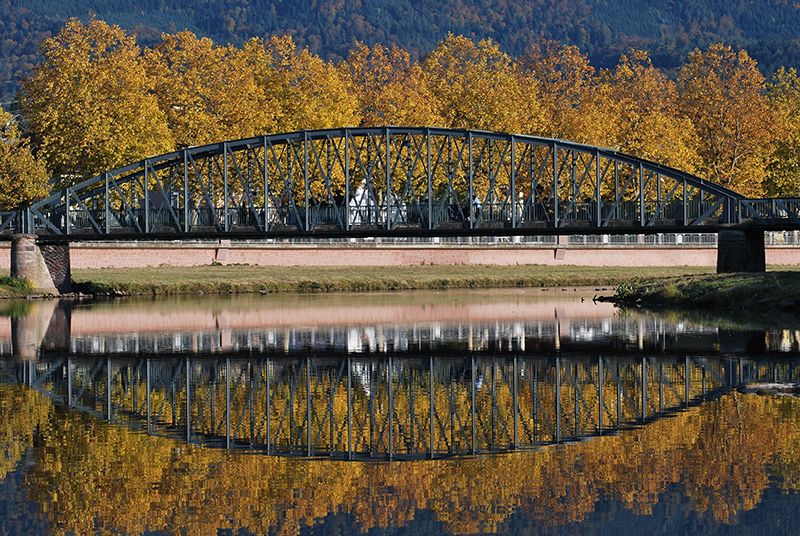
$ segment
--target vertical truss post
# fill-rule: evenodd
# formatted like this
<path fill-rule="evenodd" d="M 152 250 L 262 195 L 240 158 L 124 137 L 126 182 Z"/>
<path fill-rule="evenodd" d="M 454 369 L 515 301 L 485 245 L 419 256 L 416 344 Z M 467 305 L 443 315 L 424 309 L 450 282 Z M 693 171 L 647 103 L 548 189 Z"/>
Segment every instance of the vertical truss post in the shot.
<path fill-rule="evenodd" d="M 263 139 L 264 149 L 264 230 L 269 231 L 269 168 L 267 165 L 267 137 L 265 134 Z"/>
<path fill-rule="evenodd" d="M 112 378 L 111 363 L 110 358 L 106 357 L 107 379 L 107 420 L 110 421 L 112 420 Z"/>
<path fill-rule="evenodd" d="M 474 195 L 474 183 L 473 150 L 473 136 L 471 130 L 468 133 L 468 141 L 469 145 L 468 149 L 469 163 L 469 185 L 468 189 L 469 193 L 466 205 L 469 215 L 469 228 L 473 230 L 474 226 L 473 207 L 472 202 Z"/>
<path fill-rule="evenodd" d="M 600 152 L 597 148 L 595 156 L 596 178 L 596 222 L 598 227 L 602 227 L 601 191 L 601 183 L 600 160 Z"/>
<path fill-rule="evenodd" d="M 312 396 L 311 389 L 311 358 L 307 356 L 306 361 L 306 406 L 307 404 L 306 424 L 307 456 L 312 457 L 312 442 L 311 421 L 312 415 L 311 400 Z"/>
<path fill-rule="evenodd" d="M 373 383 L 373 363 L 370 361 L 369 370 L 369 400 L 368 404 L 369 420 L 370 424 L 369 429 L 369 448 L 370 456 L 372 457 L 374 453 L 374 431 L 375 427 L 374 408 L 375 389 Z"/>
<path fill-rule="evenodd" d="M 308 159 L 308 132 L 304 130 L 303 135 L 304 159 L 303 178 L 304 184 L 305 220 L 305 226 L 304 230 L 306 231 L 310 230 L 310 201 Z"/>
<path fill-rule="evenodd" d="M 108 234 L 110 233 L 110 217 L 109 194 L 109 174 L 104 172 L 105 186 L 104 190 L 105 210 L 105 233 Z"/>
<path fill-rule="evenodd" d="M 614 160 L 614 180 L 615 184 L 614 189 L 614 204 L 613 208 L 614 212 L 618 215 L 618 206 L 620 197 L 619 192 L 619 162 L 616 160 Z"/>
<path fill-rule="evenodd" d="M 555 400 L 556 410 L 556 442 L 560 443 L 561 437 L 561 395 L 560 362 L 560 358 L 556 358 L 556 364 L 555 362 L 556 370 L 555 378 L 556 392 Z"/>
<path fill-rule="evenodd" d="M 67 358 L 67 405 L 72 407 L 73 395 L 72 377 L 71 370 L 71 358 Z"/>
<path fill-rule="evenodd" d="M 470 380 L 471 386 L 471 453 L 476 454 L 476 394 L 475 375 L 476 369 L 474 356 L 471 359 L 471 376 Z"/>
<path fill-rule="evenodd" d="M 226 448 L 230 449 L 232 445 L 231 428 L 231 368 L 230 359 L 226 359 L 226 431 Z"/>
<path fill-rule="evenodd" d="M 598 432 L 602 436 L 604 423 L 603 422 L 604 405 L 603 400 L 603 384 L 604 380 L 603 373 L 603 358 L 599 356 L 598 361 Z"/>
<path fill-rule="evenodd" d="M 230 230 L 229 225 L 229 194 L 228 171 L 228 148 L 227 142 L 223 142 L 223 185 L 224 201 L 223 205 L 224 211 L 224 217 L 225 221 L 223 227 L 224 231 L 227 232 Z"/>
<path fill-rule="evenodd" d="M 144 215 L 144 221 L 145 227 L 144 231 L 146 234 L 150 232 L 149 217 L 149 163 L 147 159 L 142 160 L 144 168 L 143 181 Z"/>
<path fill-rule="evenodd" d="M 574 391 L 573 395 L 574 399 L 574 434 L 577 436 L 579 432 L 579 413 L 580 407 L 578 402 L 580 399 L 580 391 L 578 383 L 578 374 L 579 372 L 577 363 L 573 367 L 573 377 L 574 379 L 573 383 Z"/>
<path fill-rule="evenodd" d="M 351 192 L 350 175 L 349 149 L 350 141 L 350 131 L 347 127 L 344 132 L 345 156 L 344 168 L 345 178 L 345 196 L 344 200 L 345 218 L 345 229 L 349 231 L 353 228 L 350 219 L 350 190 Z"/>
<path fill-rule="evenodd" d="M 435 408 L 434 385 L 434 374 L 433 357 L 429 357 L 429 437 L 429 459 L 434 459 L 434 430 Z"/>
<path fill-rule="evenodd" d="M 647 399 L 646 384 L 647 380 L 646 376 L 647 372 L 647 366 L 646 359 L 644 356 L 642 359 L 642 369 L 641 373 L 642 389 L 642 409 L 641 416 L 643 423 L 647 416 Z"/>
<path fill-rule="evenodd" d="M 432 190 L 431 156 L 431 139 L 430 128 L 426 128 L 427 164 L 427 199 L 428 217 L 427 222 L 428 230 L 433 230 L 433 225 Z"/>
<path fill-rule="evenodd" d="M 389 432 L 388 454 L 390 462 L 393 458 L 393 427 L 394 405 L 393 389 L 392 358 L 388 357 L 388 370 L 387 374 L 388 382 L 389 414 L 388 416 Z"/>
<path fill-rule="evenodd" d="M 251 448 L 255 447 L 256 437 L 256 427 L 255 404 L 255 391 L 256 381 L 253 375 L 252 365 L 248 367 L 250 378 L 250 394 L 249 398 L 250 410 L 250 446 Z"/>
<path fill-rule="evenodd" d="M 640 224 L 643 228 L 646 222 L 645 219 L 645 207 L 644 184 L 644 172 L 643 167 L 641 163 L 639 163 L 639 177 L 640 217 Z"/>
<path fill-rule="evenodd" d="M 512 228 L 517 229 L 517 216 L 516 212 L 518 196 L 516 190 L 516 170 L 517 170 L 515 154 L 515 144 L 516 146 L 514 135 L 511 135 L 511 180 L 510 203 L 512 216 L 511 220 L 512 224 Z"/>
<path fill-rule="evenodd" d="M 212 382 L 211 389 L 212 396 L 211 397 L 210 412 L 211 416 L 211 433 L 216 434 L 218 428 L 216 422 L 216 393 L 217 387 L 218 369 L 216 361 L 213 366 L 214 369 Z"/>
<path fill-rule="evenodd" d="M 554 213 L 554 227 L 559 227 L 559 209 L 558 186 L 559 177 L 558 168 L 558 146 L 556 142 L 553 142 L 553 191 Z"/>
<path fill-rule="evenodd" d="M 187 443 L 191 443 L 191 376 L 190 359 L 187 355 L 186 362 L 186 439 Z"/>
<path fill-rule="evenodd" d="M 348 403 L 347 412 L 347 446 L 348 460 L 352 460 L 353 456 L 352 443 L 352 420 L 353 412 L 352 389 L 352 380 L 351 359 L 348 355 L 347 360 L 347 405 Z"/>
<path fill-rule="evenodd" d="M 687 182 L 685 178 L 683 180 L 683 225 L 688 227 L 688 201 Z"/>
<path fill-rule="evenodd" d="M 578 195 L 577 176 L 577 154 L 575 150 L 570 150 L 571 158 L 571 166 L 570 173 L 572 194 L 572 198 L 573 216 L 577 216 L 579 193 Z M 567 216 L 565 213 L 565 221 Z"/>
<path fill-rule="evenodd" d="M 149 434 L 152 430 L 152 411 L 151 388 L 151 360 L 147 358 L 146 365 L 146 387 L 147 391 L 146 395 L 147 413 L 147 431 Z"/>
<path fill-rule="evenodd" d="M 385 227 L 387 230 L 392 228 L 391 203 L 392 192 L 391 189 L 391 164 L 390 160 L 391 154 L 390 150 L 391 134 L 389 127 L 385 127 L 385 145 L 386 153 L 385 172 L 386 204 Z"/>
<path fill-rule="evenodd" d="M 658 218 L 660 212 L 662 215 L 662 220 L 663 218 L 662 195 L 662 181 L 660 173 L 656 173 L 657 195 L 657 210 L 654 215 L 654 219 Z"/>
<path fill-rule="evenodd" d="M 271 360 L 268 358 L 266 362 L 265 378 L 266 388 L 266 446 L 267 454 L 271 454 L 271 407 L 270 384 L 270 370 Z"/>
<path fill-rule="evenodd" d="M 539 367 L 538 364 L 534 363 L 533 392 L 532 417 L 533 415 L 533 442 L 536 443 L 538 438 L 538 417 L 537 408 L 539 408 L 538 376 Z"/>
<path fill-rule="evenodd" d="M 617 389 L 616 393 L 617 397 L 617 428 L 621 427 L 622 411 L 622 390 L 620 372 L 620 366 L 618 362 L 616 365 L 616 385 Z"/>
<path fill-rule="evenodd" d="M 704 363 L 702 364 L 701 364 L 702 386 L 702 394 L 703 400 L 705 400 L 706 392 L 706 368 Z M 776 378 L 774 373 L 773 376 L 775 382 Z M 773 373 L 774 371 L 774 363 L 773 365 Z"/>
<path fill-rule="evenodd" d="M 183 232 L 189 232 L 190 214 L 190 204 L 191 200 L 188 177 L 188 154 L 187 149 L 183 149 L 183 168 L 184 190 L 184 217 Z"/>
<path fill-rule="evenodd" d="M 513 365 L 513 393 L 514 415 L 514 436 L 513 440 L 515 449 L 519 448 L 519 438 L 518 434 L 519 426 L 519 411 L 518 388 L 518 358 L 515 354 Z"/>

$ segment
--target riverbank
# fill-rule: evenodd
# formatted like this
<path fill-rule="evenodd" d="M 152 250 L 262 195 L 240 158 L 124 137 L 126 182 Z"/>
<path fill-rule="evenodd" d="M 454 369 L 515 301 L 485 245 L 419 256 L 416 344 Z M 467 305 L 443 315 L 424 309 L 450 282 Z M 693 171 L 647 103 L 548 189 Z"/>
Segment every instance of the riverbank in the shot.
<path fill-rule="evenodd" d="M 94 295 L 156 295 L 295 292 L 353 292 L 398 290 L 460 288 L 549 287 L 593 287 L 608 295 L 612 295 L 616 286 L 635 277 L 685 277 L 710 273 L 711 269 L 704 267 L 607 267 L 522 265 L 506 266 L 470 265 L 369 266 L 363 267 L 337 266 L 309 267 L 302 266 L 268 267 L 249 265 L 227 265 L 215 264 L 195 267 L 171 267 L 79 269 L 72 270 L 75 292 Z M 25 290 L 1 286 L 0 296 L 11 297 L 35 294 L 35 289 Z"/>
<path fill-rule="evenodd" d="M 688 274 L 680 276 L 634 278 L 618 285 L 614 299 L 621 306 L 636 306 L 659 311 L 671 309 L 676 310 L 712 311 L 716 314 L 741 315 L 751 315 L 764 317 L 785 316 L 797 316 L 800 311 L 800 271 L 789 271 L 785 270 L 761 273 L 713 274 Z"/>

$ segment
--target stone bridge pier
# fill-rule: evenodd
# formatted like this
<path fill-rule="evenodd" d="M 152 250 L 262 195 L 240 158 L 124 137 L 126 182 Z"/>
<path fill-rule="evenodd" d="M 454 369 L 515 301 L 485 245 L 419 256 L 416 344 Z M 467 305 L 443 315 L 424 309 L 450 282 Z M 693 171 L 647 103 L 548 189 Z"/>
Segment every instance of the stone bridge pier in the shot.
<path fill-rule="evenodd" d="M 72 292 L 69 247 L 69 242 L 41 244 L 37 242 L 37 236 L 33 234 L 21 234 L 12 236 L 11 247 L 10 272 L 12 277 L 28 279 L 37 291 L 57 295 Z"/>

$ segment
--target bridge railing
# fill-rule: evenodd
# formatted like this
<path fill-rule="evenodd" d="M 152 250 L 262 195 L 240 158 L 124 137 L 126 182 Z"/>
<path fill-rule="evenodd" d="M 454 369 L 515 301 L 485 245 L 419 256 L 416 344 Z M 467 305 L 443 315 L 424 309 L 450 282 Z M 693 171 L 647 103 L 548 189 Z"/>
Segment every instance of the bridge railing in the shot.
<path fill-rule="evenodd" d="M 227 232 L 264 233 L 285 231 L 294 232 L 321 230 L 346 232 L 359 230 L 414 229 L 422 231 L 469 229 L 511 229 L 577 227 L 597 233 L 605 227 L 629 227 L 632 233 L 641 228 L 663 226 L 691 228 L 701 221 L 703 226 L 726 223 L 725 206 L 716 199 L 661 203 L 649 201 L 642 204 L 636 201 L 600 202 L 600 211 L 595 201 L 562 203 L 555 214 L 553 206 L 520 201 L 515 203 L 499 202 L 481 204 L 449 203 L 444 200 L 406 204 L 352 206 L 346 203 L 319 204 L 308 208 L 297 205 L 281 207 L 192 207 L 187 210 L 182 207 L 160 208 L 120 208 L 72 210 L 68 211 L 62 206 L 42 213 L 48 225 L 37 224 L 30 230 L 23 211 L 8 211 L 0 213 L 0 234 L 9 235 L 26 231 L 42 235 L 53 234 L 120 234 Z M 733 223 L 772 226 L 783 224 L 800 228 L 800 199 L 740 200 L 732 211 Z"/>
<path fill-rule="evenodd" d="M 743 222 L 760 223 L 765 224 L 785 222 L 800 226 L 800 199 L 785 199 L 774 198 L 770 199 L 753 199 L 741 200 L 738 204 L 739 220 Z"/>

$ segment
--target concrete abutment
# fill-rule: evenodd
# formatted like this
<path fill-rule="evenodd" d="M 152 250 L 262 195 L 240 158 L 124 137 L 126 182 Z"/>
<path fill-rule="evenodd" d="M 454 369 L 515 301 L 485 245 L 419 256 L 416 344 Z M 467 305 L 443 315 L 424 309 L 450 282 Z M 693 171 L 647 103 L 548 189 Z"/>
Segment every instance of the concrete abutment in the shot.
<path fill-rule="evenodd" d="M 764 231 L 734 230 L 723 230 L 718 233 L 717 273 L 754 272 L 766 272 L 766 260 Z"/>

